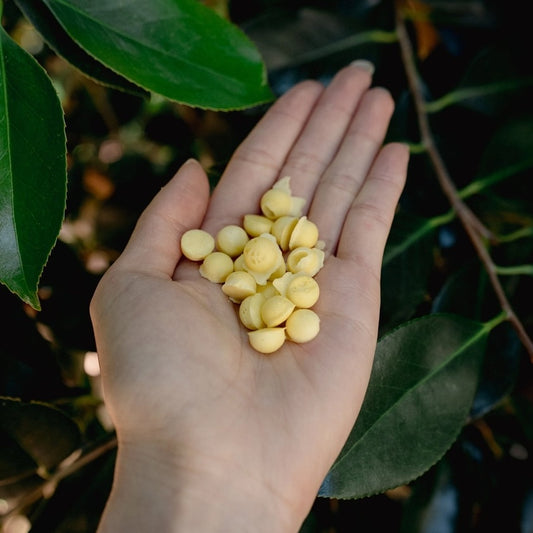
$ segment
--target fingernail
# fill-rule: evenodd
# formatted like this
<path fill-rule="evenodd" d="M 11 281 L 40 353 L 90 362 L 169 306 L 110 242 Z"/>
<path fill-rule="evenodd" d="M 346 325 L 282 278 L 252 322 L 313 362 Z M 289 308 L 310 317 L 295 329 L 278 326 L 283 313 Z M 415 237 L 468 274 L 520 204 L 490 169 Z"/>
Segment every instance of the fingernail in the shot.
<path fill-rule="evenodd" d="M 359 59 L 352 62 L 351 65 L 357 68 L 359 68 L 366 71 L 371 75 L 374 73 L 375 69 L 373 63 L 367 60 L 363 59 Z"/>

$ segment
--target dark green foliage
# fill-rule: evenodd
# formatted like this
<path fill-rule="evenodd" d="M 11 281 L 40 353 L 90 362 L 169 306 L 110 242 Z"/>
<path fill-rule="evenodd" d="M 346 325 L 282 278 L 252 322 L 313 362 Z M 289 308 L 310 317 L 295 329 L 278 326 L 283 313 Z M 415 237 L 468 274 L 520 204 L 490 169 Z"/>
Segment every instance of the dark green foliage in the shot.
<path fill-rule="evenodd" d="M 228 13 L 247 35 L 194 1 L 121 2 L 4 1 L 0 75 L 0 281 L 3 334 L 0 338 L 0 429 L 2 448 L 0 498 L 31 519 L 35 531 L 88 533 L 94 531 L 111 483 L 114 460 L 112 431 L 107 424 L 97 381 L 83 367 L 84 354 L 95 349 L 88 314 L 89 299 L 102 272 L 120 253 L 141 210 L 184 160 L 193 155 L 208 163 L 213 186 L 234 149 L 263 114 L 263 103 L 306 77 L 328 81 L 337 70 L 354 59 L 365 58 L 376 63 L 375 84 L 389 87 L 397 103 L 387 139 L 411 145 L 409 176 L 383 259 L 380 339 L 369 389 L 359 418 L 342 453 L 328 475 L 302 533 L 369 531 L 444 532 L 500 530 L 514 532 L 531 531 L 533 434 L 530 361 L 523 341 L 505 317 L 488 273 L 437 178 L 435 167 L 421 138 L 417 113 L 395 27 L 395 5 L 388 1 L 231 1 Z M 437 2 L 426 0 L 403 12 L 434 144 L 461 198 L 491 235 L 480 239 L 520 325 L 532 336 L 533 252 L 533 112 L 529 30 L 523 3 L 476 0 Z M 31 56 L 14 42 L 22 20 L 30 20 L 47 44 Z M 73 451 L 98 450 L 90 464 L 67 469 L 61 462 Z M 162 16 L 158 32 L 144 23 L 147 10 Z M 126 31 L 135 44 L 130 50 L 121 39 L 113 48 L 107 40 Z M 203 44 L 186 57 L 181 43 L 197 40 Z M 56 491 L 39 492 L 50 479 L 60 481 Z M 156 45 L 171 53 L 154 56 L 149 50 Z M 136 62 L 153 64 L 152 69 L 136 68 Z M 63 219 L 63 234 L 54 246 Z"/>

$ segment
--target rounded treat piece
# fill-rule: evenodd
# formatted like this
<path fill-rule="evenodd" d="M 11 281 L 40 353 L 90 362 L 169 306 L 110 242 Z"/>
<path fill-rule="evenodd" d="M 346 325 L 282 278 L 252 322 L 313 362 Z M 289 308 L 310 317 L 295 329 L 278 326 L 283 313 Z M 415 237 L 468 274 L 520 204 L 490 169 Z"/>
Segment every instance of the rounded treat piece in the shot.
<path fill-rule="evenodd" d="M 292 230 L 288 244 L 288 248 L 292 250 L 299 247 L 304 247 L 313 248 L 317 243 L 319 234 L 317 226 L 312 221 L 308 220 L 306 216 L 302 216 L 297 222 Z"/>
<path fill-rule="evenodd" d="M 248 235 L 252 237 L 257 237 L 264 233 L 269 233 L 272 227 L 273 221 L 264 216 L 260 215 L 252 214 L 248 214 L 243 217 L 243 226 Z"/>
<path fill-rule="evenodd" d="M 290 206 L 287 211 L 287 205 L 284 205 L 283 213 L 277 214 L 270 218 L 276 219 L 280 216 L 286 215 L 290 215 L 296 217 L 300 217 L 306 202 L 305 198 L 297 197 L 292 195 L 292 191 L 290 185 L 290 176 L 284 176 L 284 177 L 275 182 L 272 187 L 272 190 L 277 191 L 281 191 L 285 193 L 289 196 L 291 201 Z"/>
<path fill-rule="evenodd" d="M 272 225 L 271 233 L 275 237 L 277 242 L 283 251 L 289 250 L 289 241 L 291 237 L 293 230 L 298 222 L 298 218 L 296 217 L 286 215 L 278 218 Z"/>
<path fill-rule="evenodd" d="M 235 225 L 229 225 L 222 228 L 216 235 L 215 243 L 218 250 L 234 258 L 240 255 L 249 239 L 249 238 L 245 230 L 239 226 Z"/>
<path fill-rule="evenodd" d="M 291 272 L 287 272 L 282 276 L 271 281 L 273 285 L 279 294 L 286 296 L 288 286 L 291 280 L 295 275 Z"/>
<path fill-rule="evenodd" d="M 265 328 L 254 331 L 248 333 L 250 345 L 257 351 L 261 353 L 268 354 L 272 353 L 281 348 L 285 341 L 285 333 L 284 328 Z"/>
<path fill-rule="evenodd" d="M 215 240 L 210 234 L 203 230 L 199 229 L 192 229 L 185 232 L 182 236 L 180 244 L 182 253 L 189 259 L 193 261 L 201 261 L 215 249 Z"/>
<path fill-rule="evenodd" d="M 295 307 L 294 303 L 280 295 L 276 295 L 267 299 L 263 304 L 261 308 L 261 316 L 267 327 L 274 327 L 284 322 L 292 313 Z"/>
<path fill-rule="evenodd" d="M 239 307 L 239 317 L 241 322 L 247 329 L 254 330 L 264 328 L 265 324 L 261 316 L 261 308 L 266 298 L 260 293 L 256 293 L 256 294 L 246 297 L 241 303 Z"/>
<path fill-rule="evenodd" d="M 260 236 L 252 239 L 247 243 L 243 252 L 244 260 L 244 270 L 248 271 L 255 279 L 258 285 L 265 285 L 272 275 L 282 275 L 285 270 L 284 258 L 281 250 L 277 244 L 274 236 L 270 234 L 263 234 Z"/>
<path fill-rule="evenodd" d="M 287 258 L 287 266 L 288 270 L 294 273 L 302 272 L 310 276 L 313 276 L 317 274 L 323 266 L 325 255 L 323 251 L 317 248 L 300 247 L 294 249 Z"/>
<path fill-rule="evenodd" d="M 293 204 L 292 199 L 289 193 L 281 189 L 270 189 L 263 194 L 260 203 L 262 213 L 268 218 L 273 220 L 290 213 Z"/>
<path fill-rule="evenodd" d="M 316 303 L 319 297 L 319 285 L 313 277 L 303 274 L 295 274 L 290 279 L 286 289 L 286 297 L 299 308 L 310 308 Z"/>
<path fill-rule="evenodd" d="M 254 278 L 249 273 L 242 271 L 236 271 L 238 272 L 233 272 L 228 275 L 222 287 L 222 291 L 235 303 L 240 303 L 245 298 L 256 293 L 256 283 Z"/>
<path fill-rule="evenodd" d="M 233 272 L 233 260 L 226 254 L 222 252 L 213 252 L 207 256 L 199 267 L 199 271 L 202 276 L 212 282 L 217 283 L 223 283 L 231 272 Z"/>
<path fill-rule="evenodd" d="M 263 273 L 269 271 L 273 272 L 278 267 L 279 259 L 281 252 L 275 241 L 263 235 L 252 239 L 246 244 L 243 251 L 244 261 L 247 268 L 252 271 Z"/>
<path fill-rule="evenodd" d="M 296 309 L 286 321 L 286 334 L 289 339 L 297 343 L 305 343 L 310 341 L 318 335 L 320 327 L 320 320 L 317 314 L 313 311 L 309 309 Z"/>

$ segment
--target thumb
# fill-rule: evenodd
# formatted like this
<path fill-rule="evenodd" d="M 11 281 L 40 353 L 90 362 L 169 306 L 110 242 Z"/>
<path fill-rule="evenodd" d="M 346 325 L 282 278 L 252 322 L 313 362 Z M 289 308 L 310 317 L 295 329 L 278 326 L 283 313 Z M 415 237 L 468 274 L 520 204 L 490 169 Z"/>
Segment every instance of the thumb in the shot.
<path fill-rule="evenodd" d="M 182 234 L 189 229 L 200 227 L 206 211 L 209 199 L 209 184 L 204 170 L 197 161 L 191 159 L 184 163 L 171 180 L 161 189 L 142 213 L 127 245 L 117 262 L 123 268 L 133 269 L 153 275 L 171 277 L 181 256 L 180 242 Z"/>

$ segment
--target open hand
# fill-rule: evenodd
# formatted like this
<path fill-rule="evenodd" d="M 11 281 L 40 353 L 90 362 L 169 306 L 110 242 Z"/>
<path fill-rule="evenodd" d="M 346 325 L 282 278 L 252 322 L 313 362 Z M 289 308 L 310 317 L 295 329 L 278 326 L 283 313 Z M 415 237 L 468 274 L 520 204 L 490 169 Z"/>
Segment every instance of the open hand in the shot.
<path fill-rule="evenodd" d="M 371 73 L 356 64 L 341 70 L 326 88 L 314 80 L 301 83 L 279 98 L 238 149 L 210 198 L 207 177 L 198 162 L 188 161 L 152 201 L 139 220 L 127 248 L 102 279 L 92 301 L 91 310 L 101 365 L 106 404 L 118 431 L 119 450 L 114 491 L 101 526 L 102 530 L 129 530 L 125 521 L 132 520 L 130 530 L 202 531 L 297 531 L 311 506 L 324 477 L 342 447 L 356 419 L 366 391 L 376 345 L 380 298 L 380 273 L 383 250 L 406 173 L 408 150 L 403 144 L 382 145 L 394 105 L 389 93 L 381 88 L 370 89 Z M 320 334 L 305 345 L 288 342 L 273 355 L 261 355 L 250 348 L 246 332 L 232 304 L 218 286 L 200 277 L 197 265 L 181 257 L 179 241 L 185 230 L 200 227 L 213 235 L 226 224 L 242 224 L 242 215 L 259 212 L 259 198 L 276 180 L 289 174 L 293 194 L 308 199 L 304 212 L 319 227 L 320 239 L 326 242 L 326 263 L 316 278 L 320 286 L 320 299 L 314 308 L 321 320 Z M 154 498 L 140 510 L 130 502 Z M 121 511 L 129 500 L 129 512 Z"/>

